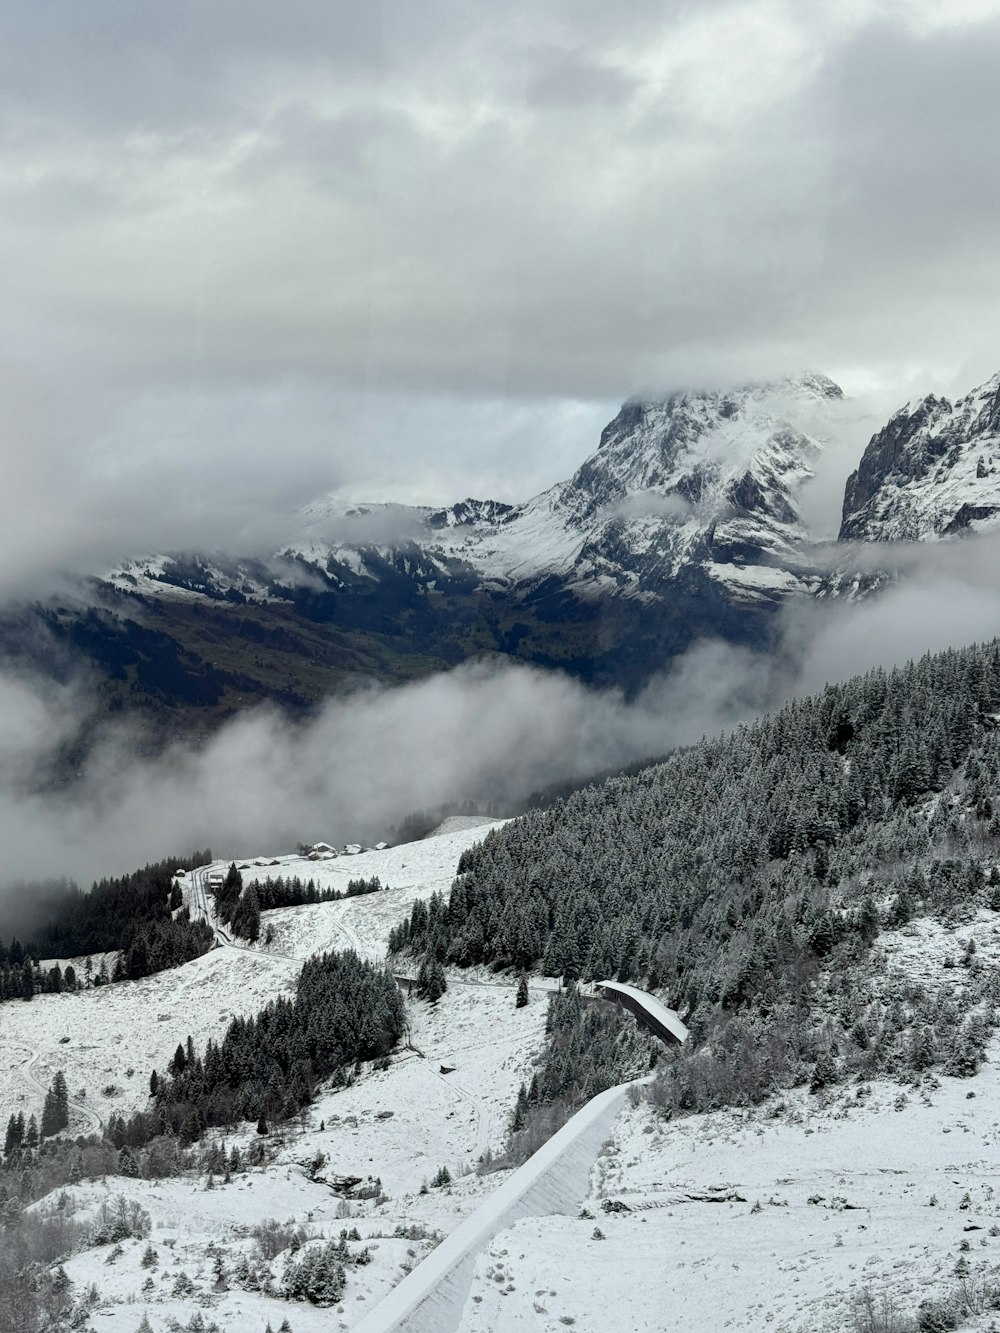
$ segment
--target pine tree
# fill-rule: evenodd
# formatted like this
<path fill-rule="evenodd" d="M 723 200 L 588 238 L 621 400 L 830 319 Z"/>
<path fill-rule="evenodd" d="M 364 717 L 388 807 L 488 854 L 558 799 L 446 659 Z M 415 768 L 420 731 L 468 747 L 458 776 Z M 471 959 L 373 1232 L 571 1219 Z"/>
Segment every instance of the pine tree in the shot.
<path fill-rule="evenodd" d="M 30 1149 L 34 1149 L 38 1147 L 39 1141 L 39 1134 L 38 1123 L 35 1114 L 32 1114 L 28 1120 L 23 1139 L 24 1146 Z"/>
<path fill-rule="evenodd" d="M 529 1002 L 529 994 L 527 974 L 522 971 L 518 980 L 516 996 L 516 1008 L 526 1007 Z"/>
<path fill-rule="evenodd" d="M 4 1147 L 4 1154 L 9 1155 L 17 1148 L 21 1146 L 24 1134 L 23 1112 L 19 1120 L 13 1113 L 9 1119 L 6 1132 Z"/>
<path fill-rule="evenodd" d="M 68 1089 L 64 1073 L 59 1069 L 53 1078 L 52 1091 L 57 1123 L 57 1132 L 68 1127 L 69 1123 L 69 1108 Z"/>
<path fill-rule="evenodd" d="M 52 1087 L 45 1093 L 41 1122 L 41 1134 L 43 1138 L 56 1134 L 59 1128 L 58 1121 L 58 1111 Z"/>

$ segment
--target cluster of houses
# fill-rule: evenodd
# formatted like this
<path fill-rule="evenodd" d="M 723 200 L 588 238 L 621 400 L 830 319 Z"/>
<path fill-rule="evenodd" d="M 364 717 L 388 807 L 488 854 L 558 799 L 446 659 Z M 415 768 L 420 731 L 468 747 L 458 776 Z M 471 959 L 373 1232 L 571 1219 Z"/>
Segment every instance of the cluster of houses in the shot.
<path fill-rule="evenodd" d="M 314 861 L 327 861 L 342 856 L 354 856 L 373 851 L 382 851 L 388 849 L 389 843 L 381 841 L 370 847 L 359 844 L 346 844 L 339 849 L 325 842 L 318 842 L 309 846 L 305 854 L 307 860 Z M 254 867 L 280 866 L 283 860 L 259 857 L 251 860 L 237 863 L 239 870 L 248 870 Z M 225 870 L 216 868 L 209 871 L 205 878 L 208 889 L 221 888 L 225 878 Z M 187 877 L 188 871 L 179 868 L 174 873 L 175 878 L 182 879 Z"/>
<path fill-rule="evenodd" d="M 306 854 L 307 859 L 314 861 L 329 860 L 342 855 L 359 855 L 369 851 L 379 851 L 386 850 L 388 845 L 385 841 L 377 842 L 373 847 L 365 847 L 359 844 L 346 844 L 339 850 L 324 842 L 319 842 L 311 846 Z"/>

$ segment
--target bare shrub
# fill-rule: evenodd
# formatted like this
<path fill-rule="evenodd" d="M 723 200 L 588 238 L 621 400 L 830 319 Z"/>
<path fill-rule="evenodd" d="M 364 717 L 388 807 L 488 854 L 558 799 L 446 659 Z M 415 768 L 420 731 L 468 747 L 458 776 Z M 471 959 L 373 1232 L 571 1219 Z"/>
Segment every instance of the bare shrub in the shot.
<path fill-rule="evenodd" d="M 851 1309 L 853 1333 L 914 1333 L 916 1326 L 912 1318 L 900 1312 L 891 1293 L 884 1289 L 877 1293 L 869 1283 L 853 1296 Z"/>
<path fill-rule="evenodd" d="M 274 1219 L 268 1218 L 250 1228 L 261 1257 L 269 1263 L 286 1249 L 298 1249 L 311 1238 L 310 1231 L 291 1222 L 283 1224 Z"/>
<path fill-rule="evenodd" d="M 95 1245 L 115 1243 L 128 1238 L 142 1239 L 148 1236 L 151 1226 L 150 1214 L 135 1200 L 130 1200 L 120 1193 L 113 1200 L 101 1202 L 96 1224 L 90 1236 L 90 1244 Z"/>

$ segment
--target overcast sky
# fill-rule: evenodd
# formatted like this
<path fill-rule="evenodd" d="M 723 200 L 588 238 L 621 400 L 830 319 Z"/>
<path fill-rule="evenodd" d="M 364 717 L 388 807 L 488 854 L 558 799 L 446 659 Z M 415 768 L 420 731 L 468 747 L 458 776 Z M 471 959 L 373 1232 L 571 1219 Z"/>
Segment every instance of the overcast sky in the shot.
<path fill-rule="evenodd" d="M 269 537 L 275 516 L 334 486 L 371 497 L 444 501 L 472 493 L 519 499 L 568 474 L 594 446 L 601 426 L 628 393 L 819 369 L 888 411 L 916 393 L 964 391 L 999 369 L 1000 235 L 1000 4 L 995 0 L 752 0 L 634 0 L 622 9 L 596 0 L 398 0 L 177 0 L 165 6 L 122 0 L 6 0 L 0 19 L 0 407 L 6 486 L 0 557 L 22 580 L 140 548 L 194 542 L 207 529 L 230 545 Z"/>

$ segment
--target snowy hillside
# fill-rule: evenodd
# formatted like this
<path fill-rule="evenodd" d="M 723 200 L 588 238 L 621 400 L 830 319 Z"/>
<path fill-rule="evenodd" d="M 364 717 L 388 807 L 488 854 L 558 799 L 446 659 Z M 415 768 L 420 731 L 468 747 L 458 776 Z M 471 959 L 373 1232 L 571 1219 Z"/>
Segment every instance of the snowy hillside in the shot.
<path fill-rule="evenodd" d="M 400 531 L 445 573 L 456 558 L 468 564 L 491 586 L 510 587 L 556 576 L 577 592 L 607 588 L 625 596 L 649 594 L 655 582 L 676 576 L 687 561 L 705 561 L 716 579 L 748 594 L 796 587 L 796 577 L 785 568 L 802 564 L 801 544 L 807 536 L 799 521 L 795 498 L 823 444 L 799 424 L 821 418 L 823 406 L 841 396 L 839 388 L 819 375 L 796 381 L 746 387 L 726 393 L 675 393 L 662 400 L 628 402 L 603 433 L 600 446 L 571 479 L 516 507 L 470 501 L 440 511 L 414 510 Z M 343 542 L 332 546 L 332 558 L 374 578 L 362 549 Z M 338 518 L 336 507 L 316 504 L 307 513 L 318 529 Z M 364 509 L 369 521 L 389 510 Z M 316 546 L 300 552 L 316 561 Z M 349 526 L 352 513 L 338 515 Z M 384 558 L 386 546 L 373 543 Z"/>
<path fill-rule="evenodd" d="M 583 1333 L 603 1333 L 612 1309 L 616 1328 L 653 1332 L 667 1327 L 709 1333 L 737 1328 L 806 1333 L 905 1328 L 922 1301 L 944 1301 L 963 1281 L 981 1298 L 1000 1270 L 1000 1164 L 995 1153 L 1000 1129 L 1000 1041 L 991 1042 L 987 1065 L 971 1080 L 926 1074 L 905 1088 L 896 1083 L 862 1081 L 815 1094 L 799 1088 L 753 1109 L 718 1112 L 667 1122 L 648 1104 L 624 1111 L 594 1173 L 584 1216 L 525 1219 L 496 1237 L 479 1261 L 461 1333 L 573 1328 Z M 1000 916 L 982 911 L 963 929 L 947 929 L 925 918 L 882 937 L 885 994 L 898 997 L 915 985 L 925 985 L 940 1001 L 961 991 L 954 964 L 974 939 L 987 967 L 1000 961 Z M 860 1298 L 887 1322 L 867 1324 L 851 1314 Z M 967 1330 L 995 1328 L 995 1313 L 960 1323 Z"/>
<path fill-rule="evenodd" d="M 562 1332 L 603 1333 L 614 1310 L 614 1328 L 653 1333 L 666 1327 L 710 1333 L 736 1328 L 816 1333 L 854 1330 L 856 1301 L 911 1316 L 923 1300 L 941 1300 L 963 1280 L 981 1290 L 1000 1260 L 1000 1168 L 997 1161 L 1000 1043 L 991 1043 L 987 1064 L 970 1080 L 927 1074 L 908 1087 L 873 1080 L 813 1093 L 798 1088 L 756 1107 L 696 1115 L 668 1122 L 648 1103 L 625 1109 L 595 1167 L 580 1216 L 526 1218 L 498 1235 L 478 1261 L 461 1333 Z M 80 1252 L 64 1268 L 79 1289 L 96 1283 L 100 1294 L 90 1317 L 110 1333 L 134 1333 L 143 1312 L 158 1333 L 198 1311 L 228 1333 L 260 1333 L 287 1317 L 295 1333 L 352 1328 L 400 1278 L 501 1183 L 503 1175 L 462 1176 L 486 1143 L 498 1147 L 513 1094 L 540 1040 L 545 1009 L 540 994 L 516 1011 L 509 988 L 453 985 L 437 1006 L 411 1005 L 413 1043 L 424 1053 L 401 1052 L 386 1070 L 365 1070 L 355 1085 L 317 1100 L 306 1127 L 289 1125 L 265 1167 L 223 1175 L 144 1181 L 118 1177 L 69 1187 L 60 1207 L 80 1223 L 123 1196 L 150 1213 L 149 1236 Z M 372 1262 L 347 1268 L 347 1288 L 333 1309 L 285 1300 L 253 1289 L 261 1270 L 259 1237 L 275 1225 L 298 1225 L 316 1240 L 355 1226 Z M 881 968 L 889 994 L 920 983 L 942 998 L 960 993 L 965 977 L 954 965 L 974 938 L 982 965 L 1000 962 L 998 914 L 981 910 L 973 921 L 951 929 L 921 918 L 883 937 Z M 386 1200 L 348 1203 L 330 1185 L 344 1175 L 380 1177 Z M 226 1137 L 226 1148 L 247 1152 L 255 1137 L 248 1128 Z M 421 1191 L 439 1166 L 447 1165 L 456 1183 Z M 278 1286 L 287 1251 L 263 1266 Z M 987 1333 L 987 1315 L 961 1327 Z"/>
<path fill-rule="evenodd" d="M 870 441 L 857 471 L 848 478 L 840 539 L 867 541 L 924 541 L 996 527 L 1000 513 L 1000 374 L 954 403 L 932 396 L 905 407 Z"/>
<path fill-rule="evenodd" d="M 824 1104 L 802 1092 L 749 1112 L 720 1112 L 666 1125 L 647 1106 L 624 1112 L 597 1169 L 583 1218 L 526 1219 L 496 1237 L 479 1262 L 461 1333 L 512 1333 L 525 1328 L 553 1333 L 570 1322 L 581 1333 L 602 1333 L 612 1309 L 616 1327 L 642 1333 L 671 1328 L 716 1333 L 735 1328 L 794 1333 L 830 1333 L 884 1325 L 853 1322 L 852 1306 L 868 1294 L 875 1309 L 913 1317 L 921 1301 L 945 1298 L 958 1283 L 954 1268 L 964 1257 L 981 1290 L 984 1269 L 994 1273 L 1000 1260 L 1000 1168 L 996 1162 L 998 1073 L 992 1066 L 970 1082 L 932 1078 L 912 1090 L 876 1083 L 844 1089 Z M 995 1316 L 986 1315 L 961 1327 L 986 1330 Z"/>

